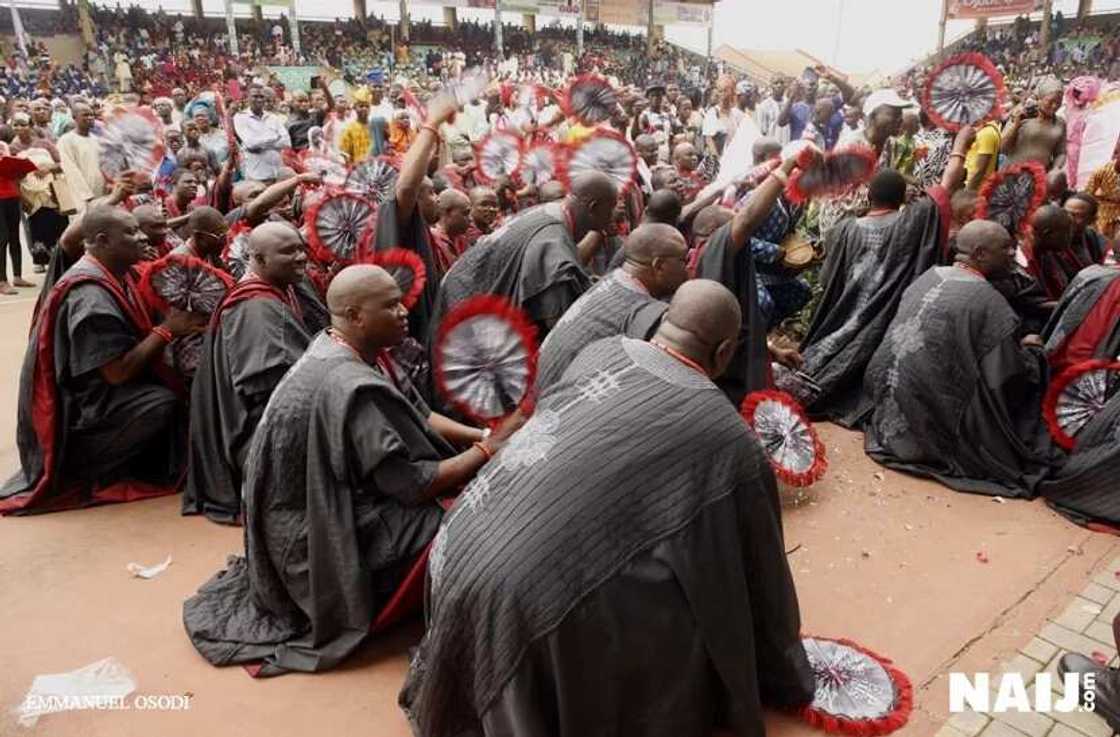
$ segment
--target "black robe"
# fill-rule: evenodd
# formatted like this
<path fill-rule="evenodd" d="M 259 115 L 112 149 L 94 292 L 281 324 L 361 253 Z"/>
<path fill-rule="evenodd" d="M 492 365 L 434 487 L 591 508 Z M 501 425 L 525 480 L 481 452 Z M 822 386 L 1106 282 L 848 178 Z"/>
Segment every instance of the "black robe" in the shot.
<path fill-rule="evenodd" d="M 814 680 L 799 638 L 799 606 L 784 551 L 776 482 L 760 445 L 721 391 L 706 377 L 647 342 L 617 336 L 592 343 L 540 399 L 534 414 L 464 491 L 434 541 L 429 560 L 430 625 L 412 663 L 400 698 L 418 736 L 473 737 L 489 734 L 640 735 L 651 737 L 711 734 L 712 726 L 724 722 L 744 737 L 764 735 L 760 703 L 788 706 L 812 699 Z"/>
<path fill-rule="evenodd" d="M 946 191 L 939 187 L 930 188 L 928 195 L 905 207 L 902 211 L 884 216 L 846 219 L 830 230 L 826 242 L 826 260 L 819 276 L 824 290 L 800 349 L 804 362 L 803 370 L 821 389 L 815 400 L 806 408 L 813 417 L 830 420 L 851 428 L 856 419 L 865 369 L 883 339 L 907 286 L 943 257 L 951 215 Z"/>
<path fill-rule="evenodd" d="M 445 276 L 439 290 L 436 311 L 436 325 L 441 316 L 466 299 L 481 294 L 492 294 L 504 297 L 525 311 L 538 330 L 538 340 L 542 340 L 565 312 L 591 285 L 589 274 L 580 266 L 575 243 L 565 217 L 563 202 L 552 202 L 520 213 L 497 230 L 483 238 L 459 258 Z"/>
<path fill-rule="evenodd" d="M 373 244 L 376 252 L 394 248 L 401 248 L 415 252 L 424 263 L 426 274 L 425 286 L 416 303 L 409 311 L 409 334 L 424 344 L 433 328 L 433 311 L 440 284 L 440 276 L 432 252 L 428 227 L 421 214 L 419 206 L 414 207 L 411 217 L 405 222 L 400 216 L 395 197 L 379 203 Z"/>
<path fill-rule="evenodd" d="M 0 490 L 0 513 L 33 513 L 139 499 L 177 492 L 183 477 L 185 431 L 180 382 L 158 357 L 144 373 L 127 384 L 111 385 L 101 377 L 100 367 L 132 350 L 152 329 L 151 317 L 141 302 L 133 273 L 118 280 L 88 254 L 65 271 L 43 301 L 41 311 L 34 322 L 20 376 L 17 436 L 21 468 Z"/>
<path fill-rule="evenodd" d="M 641 283 L 621 269 L 615 269 L 571 305 L 540 347 L 536 391 L 541 393 L 558 381 L 568 366 L 585 347 L 599 339 L 620 335 L 647 340 L 655 333 L 668 304 L 651 296 Z"/>
<path fill-rule="evenodd" d="M 230 291 L 212 319 L 191 389 L 190 459 L 187 485 L 182 500 L 182 514 L 204 514 L 215 522 L 236 524 L 240 519 L 242 471 L 252 436 L 272 392 L 285 373 L 302 355 L 310 338 L 297 312 L 293 310 L 291 292 L 283 293 L 257 279 L 246 279 Z"/>
<path fill-rule="evenodd" d="M 1039 493 L 1057 510 L 1079 524 L 1102 523 L 1109 526 L 1114 534 L 1120 526 L 1120 495 L 1117 490 L 1120 477 L 1120 392 L 1078 432 L 1073 451 L 1039 488 Z"/>
<path fill-rule="evenodd" d="M 742 316 L 739 344 L 727 370 L 716 382 L 737 408 L 748 393 L 767 388 L 770 384 L 769 354 L 767 348 L 766 319 L 758 305 L 757 278 L 754 259 L 748 244 L 736 251 L 731 248 L 731 223 L 727 223 L 712 233 L 705 246 L 696 269 L 696 276 L 721 282 L 739 299 Z"/>
<path fill-rule="evenodd" d="M 1041 399 L 1046 377 L 1045 362 L 1040 350 L 1021 348 L 1017 332 L 1019 319 L 1001 295 L 982 277 L 958 267 L 932 267 L 906 291 L 886 338 L 868 365 L 865 383 L 865 449 L 870 457 L 888 467 L 933 478 L 955 490 L 1009 497 L 1034 497 L 1039 480 L 1045 475 L 1049 459 L 1041 411 Z"/>
<path fill-rule="evenodd" d="M 322 332 L 276 388 L 251 444 L 245 475 L 245 557 L 235 557 L 183 605 L 184 626 L 193 644 L 210 663 L 221 666 L 265 659 L 259 677 L 293 671 L 321 671 L 335 666 L 364 640 L 375 617 L 406 570 L 436 534 L 443 512 L 436 502 L 422 500 L 442 461 L 454 451 L 427 426 L 428 407 L 407 383 L 399 390 L 383 373 L 360 360 L 353 351 Z"/>
<path fill-rule="evenodd" d="M 1064 293 L 1051 318 L 1042 332 L 1048 359 L 1055 372 L 1059 372 L 1079 362 L 1096 358 L 1116 359 L 1120 353 L 1120 267 L 1097 265 L 1088 267 L 1077 274 Z"/>

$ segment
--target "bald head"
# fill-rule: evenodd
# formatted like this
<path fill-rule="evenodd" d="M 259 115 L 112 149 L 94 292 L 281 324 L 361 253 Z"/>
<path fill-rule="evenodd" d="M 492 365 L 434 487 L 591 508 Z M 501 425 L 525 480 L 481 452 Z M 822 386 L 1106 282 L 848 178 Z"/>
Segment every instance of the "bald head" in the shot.
<path fill-rule="evenodd" d="M 731 220 L 734 216 L 733 211 L 718 205 L 712 205 L 703 209 L 696 217 L 693 223 L 693 236 L 700 238 L 707 238 L 720 227 Z"/>
<path fill-rule="evenodd" d="M 633 230 L 624 242 L 623 248 L 626 261 L 636 263 L 647 263 L 656 258 L 671 255 L 683 254 L 686 249 L 684 238 L 676 228 L 666 224 L 658 223 L 643 223 Z"/>
<path fill-rule="evenodd" d="M 193 209 L 188 218 L 188 225 L 189 229 L 192 233 L 202 231 L 214 233 L 225 225 L 225 220 L 221 212 L 214 208 L 206 206 Z"/>
<path fill-rule="evenodd" d="M 1031 224 L 1033 231 L 1036 245 L 1039 249 L 1049 251 L 1060 251 L 1069 247 L 1072 238 L 1073 222 L 1065 208 L 1050 204 L 1037 208 L 1031 220 Z"/>
<path fill-rule="evenodd" d="M 693 279 L 683 283 L 677 290 L 654 339 L 676 349 L 703 365 L 711 378 L 716 378 L 725 371 L 735 351 L 742 318 L 740 306 L 733 294 L 719 282 L 705 279 Z"/>
<path fill-rule="evenodd" d="M 569 199 L 572 204 L 571 211 L 573 215 L 574 237 L 577 242 L 592 230 L 603 231 L 612 223 L 618 192 L 618 188 L 614 180 L 603 172 L 591 171 L 577 175 L 572 181 Z"/>
<path fill-rule="evenodd" d="M 663 189 L 654 192 L 650 197 L 645 211 L 643 215 L 643 222 L 663 223 L 669 225 L 674 225 L 678 222 L 682 209 L 682 204 L 679 196 L 673 189 Z"/>
<path fill-rule="evenodd" d="M 156 224 L 161 223 L 166 224 L 166 218 L 160 208 L 152 205 L 143 205 L 132 209 L 133 215 L 142 229 L 146 229 Z"/>
<path fill-rule="evenodd" d="M 450 209 L 457 208 L 468 209 L 471 205 L 471 200 L 464 194 L 460 191 L 455 189 L 446 189 L 438 197 L 438 204 L 441 216 L 445 215 Z"/>
<path fill-rule="evenodd" d="M 963 226 L 957 235 L 955 245 L 956 259 L 969 265 L 987 276 L 1000 276 L 1010 270 L 1014 259 L 1014 242 L 1007 230 L 997 222 L 984 220 L 973 220 Z"/>
<path fill-rule="evenodd" d="M 581 202 L 608 200 L 613 203 L 617 196 L 618 188 L 614 180 L 602 172 L 593 171 L 580 174 L 572 180 L 572 194 Z"/>
<path fill-rule="evenodd" d="M 248 242 L 249 252 L 255 256 L 265 256 L 270 255 L 285 244 L 294 240 L 301 241 L 300 235 L 293 226 L 287 223 L 268 221 L 257 226 L 251 231 Z"/>
<path fill-rule="evenodd" d="M 233 187 L 232 194 L 232 199 L 235 205 L 239 206 L 247 204 L 257 197 L 261 193 L 265 190 L 266 186 L 261 182 L 257 181 L 248 180 L 240 182 Z"/>
<path fill-rule="evenodd" d="M 382 267 L 370 264 L 358 264 L 344 268 L 332 279 L 327 291 L 326 298 L 327 306 L 332 316 L 332 323 L 338 318 L 344 317 L 349 309 L 358 310 L 370 295 L 389 295 L 396 291 L 399 295 L 400 289 L 392 276 Z"/>

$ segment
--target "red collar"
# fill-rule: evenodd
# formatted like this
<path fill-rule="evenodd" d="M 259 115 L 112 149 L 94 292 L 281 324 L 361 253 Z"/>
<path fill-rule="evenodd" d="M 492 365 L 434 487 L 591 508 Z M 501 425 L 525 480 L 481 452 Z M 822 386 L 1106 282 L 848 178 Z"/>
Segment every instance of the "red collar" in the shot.
<path fill-rule="evenodd" d="M 655 340 L 649 342 L 686 366 L 693 369 L 707 378 L 708 372 L 698 363 L 672 348 Z"/>
<path fill-rule="evenodd" d="M 983 273 L 971 266 L 963 262 L 956 262 L 954 267 L 967 271 L 984 280 L 987 281 L 987 277 Z"/>

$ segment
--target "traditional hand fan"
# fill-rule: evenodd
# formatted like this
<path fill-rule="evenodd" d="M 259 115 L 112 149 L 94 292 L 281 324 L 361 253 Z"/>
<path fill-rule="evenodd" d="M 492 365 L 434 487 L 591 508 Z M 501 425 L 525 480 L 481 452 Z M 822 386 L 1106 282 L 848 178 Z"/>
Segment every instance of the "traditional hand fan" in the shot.
<path fill-rule="evenodd" d="M 390 273 L 397 282 L 403 294 L 401 302 L 409 311 L 416 303 L 426 284 L 426 268 L 422 259 L 415 252 L 402 248 L 391 248 L 374 253 L 369 262 L 380 266 Z"/>
<path fill-rule="evenodd" d="M 786 197 L 796 205 L 815 197 L 827 197 L 845 194 L 871 179 L 876 170 L 877 158 L 873 149 L 860 143 L 835 149 L 819 158 L 806 156 L 812 151 L 807 149 L 798 157 L 807 159 L 804 168 L 800 164 L 792 175 L 786 189 Z"/>
<path fill-rule="evenodd" d="M 944 61 L 928 76 L 923 94 L 923 109 L 938 126 L 954 132 L 966 125 L 975 125 L 1001 117 L 1006 91 L 1002 75 L 985 55 L 973 52 L 956 55 Z"/>
<path fill-rule="evenodd" d="M 816 689 L 813 701 L 799 711 L 806 722 L 827 732 L 873 737 L 894 732 L 906 724 L 912 709 L 913 695 L 910 679 L 889 660 L 848 640 L 813 637 L 805 637 L 802 642 L 815 677 Z"/>
<path fill-rule="evenodd" d="M 475 68 L 462 74 L 460 80 L 450 83 L 441 91 L 452 96 L 459 107 L 463 107 L 474 102 L 486 91 L 490 84 L 490 77 L 483 68 Z"/>
<path fill-rule="evenodd" d="M 244 274 L 247 269 L 249 261 L 248 246 L 248 241 L 251 230 L 247 222 L 241 221 L 231 227 L 227 235 L 227 241 L 222 254 L 222 258 L 234 279 L 239 280 Z"/>
<path fill-rule="evenodd" d="M 1026 161 L 999 170 L 986 178 L 980 189 L 975 219 L 996 221 L 1013 233 L 1025 230 L 1033 213 L 1044 201 L 1046 194 L 1046 172 L 1038 162 Z"/>
<path fill-rule="evenodd" d="M 632 145 L 621 135 L 613 131 L 605 130 L 597 130 L 594 134 L 571 147 L 561 163 L 557 178 L 570 187 L 571 180 L 583 172 L 598 171 L 608 175 L 618 183 L 620 195 L 625 193 L 636 179 L 638 157 Z"/>
<path fill-rule="evenodd" d="M 157 116 L 148 108 L 127 108 L 117 107 L 107 115 L 97 134 L 97 139 L 100 146 L 100 166 L 106 178 L 114 180 L 127 171 L 139 171 L 150 172 L 163 160 L 164 148 L 161 131 L 162 125 Z"/>
<path fill-rule="evenodd" d="M 510 414 L 528 401 L 537 370 L 536 330 L 524 312 L 503 298 L 492 295 L 480 295 L 461 302 L 446 316 L 438 329 L 433 358 L 436 385 L 443 397 L 461 413 L 479 423 L 493 423 Z"/>
<path fill-rule="evenodd" d="M 336 192 L 327 195 L 309 207 L 305 217 L 308 243 L 312 257 L 324 264 L 342 263 L 347 265 L 364 259 L 372 231 L 369 226 L 376 216 L 376 206 L 364 198 L 348 192 Z"/>
<path fill-rule="evenodd" d="M 323 184 L 336 187 L 341 187 L 345 185 L 349 175 L 349 171 L 346 165 L 340 161 L 331 157 L 311 149 L 307 149 L 301 153 L 301 164 L 305 172 L 318 174 L 322 180 Z"/>
<path fill-rule="evenodd" d="M 372 158 L 361 162 L 352 168 L 346 179 L 345 186 L 346 191 L 359 195 L 376 204 L 380 203 L 391 197 L 397 180 L 398 172 L 388 161 L 382 158 Z"/>
<path fill-rule="evenodd" d="M 1043 414 L 1052 437 L 1058 445 L 1068 450 L 1073 449 L 1077 433 L 1097 415 L 1120 388 L 1120 363 L 1105 359 L 1085 361 L 1071 366 L 1052 380 L 1043 402 Z"/>
<path fill-rule="evenodd" d="M 608 121 L 619 104 L 618 94 L 608 81 L 596 75 L 586 75 L 577 78 L 568 86 L 560 102 L 561 108 L 565 115 L 576 118 L 581 124 L 591 127 L 603 122 Z"/>
<path fill-rule="evenodd" d="M 558 144 L 539 144 L 526 151 L 523 156 L 520 171 L 522 179 L 528 184 L 539 186 L 556 178 L 557 172 L 563 155 L 564 149 Z"/>
<path fill-rule="evenodd" d="M 235 282 L 231 276 L 196 257 L 182 254 L 168 254 L 144 268 L 139 288 L 146 302 L 157 311 L 165 314 L 172 308 L 204 314 L 212 313 Z"/>
<path fill-rule="evenodd" d="M 499 130 L 488 133 L 476 147 L 477 174 L 485 181 L 492 182 L 503 176 L 511 176 L 517 172 L 521 164 L 522 153 L 521 148 L 521 139 L 516 135 L 506 131 Z"/>
<path fill-rule="evenodd" d="M 747 395 L 744 399 L 739 412 L 758 437 L 769 458 L 776 476 L 786 484 L 797 487 L 808 486 L 823 476 L 827 468 L 825 447 L 801 407 L 790 395 L 782 391 L 760 390 Z"/>

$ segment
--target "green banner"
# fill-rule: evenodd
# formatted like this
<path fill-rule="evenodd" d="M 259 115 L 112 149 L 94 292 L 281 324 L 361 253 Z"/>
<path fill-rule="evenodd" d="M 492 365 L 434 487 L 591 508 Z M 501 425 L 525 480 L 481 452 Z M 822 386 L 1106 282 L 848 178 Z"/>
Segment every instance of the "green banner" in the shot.
<path fill-rule="evenodd" d="M 311 79 L 320 73 L 320 68 L 316 66 L 269 66 L 268 68 L 289 91 L 300 90 L 309 91 Z"/>

